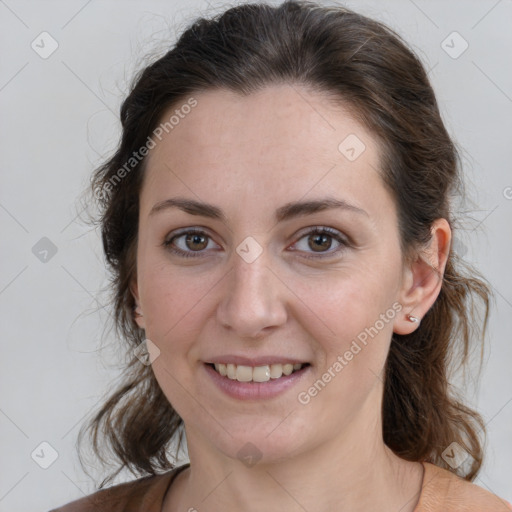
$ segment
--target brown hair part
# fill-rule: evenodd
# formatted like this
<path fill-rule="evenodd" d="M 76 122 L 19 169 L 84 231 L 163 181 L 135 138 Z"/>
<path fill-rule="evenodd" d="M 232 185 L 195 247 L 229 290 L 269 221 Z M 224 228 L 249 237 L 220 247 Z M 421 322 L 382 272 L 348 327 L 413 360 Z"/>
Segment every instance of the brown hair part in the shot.
<path fill-rule="evenodd" d="M 164 395 L 149 366 L 144 365 L 131 353 L 146 337 L 133 319 L 135 302 L 129 286 L 135 275 L 139 202 L 145 159 L 141 160 L 112 187 L 114 177 L 138 149 L 144 146 L 168 109 L 202 91 L 222 88 L 246 95 L 275 83 L 302 84 L 346 105 L 381 143 L 381 176 L 397 206 L 403 258 L 411 258 L 430 240 L 432 223 L 443 216 L 454 229 L 449 197 L 463 189 L 458 153 L 443 124 L 432 88 L 422 63 L 394 31 L 380 23 L 342 7 L 326 7 L 307 1 L 286 1 L 278 7 L 253 3 L 234 7 L 211 19 L 199 18 L 192 23 L 170 51 L 140 72 L 121 108 L 122 136 L 117 152 L 92 175 L 91 189 L 99 205 L 103 247 L 112 276 L 114 319 L 117 333 L 128 343 L 132 358 L 124 375 L 123 384 L 80 431 L 79 440 L 89 431 L 95 454 L 105 463 L 102 451 L 109 448 L 118 469 L 101 483 L 109 482 L 125 467 L 144 476 L 174 467 L 167 452 L 172 441 L 182 442 L 183 422 Z M 483 452 L 478 431 L 485 432 L 482 418 L 454 395 L 448 380 L 452 363 L 467 364 L 472 340 L 485 335 L 491 290 L 480 275 L 456 256 L 450 248 L 440 294 L 415 331 L 407 335 L 393 335 L 386 364 L 382 413 L 384 442 L 399 456 L 410 461 L 428 461 L 450 470 L 441 453 L 453 442 L 459 443 L 471 456 L 470 467 L 456 469 L 457 474 L 472 481 L 481 467 Z M 481 299 L 484 307 L 483 322 L 475 322 L 475 299 Z"/>

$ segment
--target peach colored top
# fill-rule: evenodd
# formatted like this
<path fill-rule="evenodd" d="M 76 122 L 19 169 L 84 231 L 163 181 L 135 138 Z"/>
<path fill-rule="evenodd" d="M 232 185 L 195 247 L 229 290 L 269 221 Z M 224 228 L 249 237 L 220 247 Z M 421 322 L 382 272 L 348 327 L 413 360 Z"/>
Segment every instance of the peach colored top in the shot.
<path fill-rule="evenodd" d="M 462 479 L 449 471 L 424 461 L 423 465 L 425 469 L 420 497 L 414 512 L 512 512 L 512 505 L 504 500 L 476 485 Z M 134 481 L 116 485 L 69 503 L 49 512 L 161 512 L 164 498 L 174 479 L 178 473 L 187 468 L 191 464 L 185 464 L 161 475 L 144 477 Z"/>

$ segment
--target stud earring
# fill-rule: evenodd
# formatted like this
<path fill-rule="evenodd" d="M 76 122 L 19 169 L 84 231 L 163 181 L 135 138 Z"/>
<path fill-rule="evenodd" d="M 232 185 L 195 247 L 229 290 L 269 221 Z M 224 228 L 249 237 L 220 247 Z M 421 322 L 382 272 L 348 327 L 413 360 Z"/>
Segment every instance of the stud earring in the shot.
<path fill-rule="evenodd" d="M 407 318 L 408 320 L 412 322 L 418 323 L 419 322 L 419 318 L 416 317 L 409 314 L 408 313 Z"/>

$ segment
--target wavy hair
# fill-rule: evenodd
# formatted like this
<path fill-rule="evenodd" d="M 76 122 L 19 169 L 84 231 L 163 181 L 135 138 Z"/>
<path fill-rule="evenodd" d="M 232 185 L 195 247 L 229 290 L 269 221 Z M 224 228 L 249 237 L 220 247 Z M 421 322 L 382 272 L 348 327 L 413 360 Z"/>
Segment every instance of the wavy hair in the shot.
<path fill-rule="evenodd" d="M 90 190 L 98 204 L 103 247 L 110 274 L 115 329 L 131 357 L 123 373 L 123 381 L 79 432 L 79 446 L 87 433 L 96 456 L 105 463 L 105 449 L 118 468 L 101 483 L 101 488 L 124 468 L 140 475 L 154 474 L 175 467 L 168 450 L 174 441 L 182 442 L 183 421 L 165 397 L 148 365 L 141 364 L 132 351 L 146 338 L 134 319 L 134 300 L 129 284 L 135 274 L 139 202 L 145 159 L 129 160 L 145 145 L 169 108 L 186 102 L 194 94 L 211 89 L 225 89 L 247 95 L 269 85 L 281 83 L 305 85 L 349 106 L 357 119 L 365 125 L 381 144 L 380 174 L 397 207 L 402 254 L 409 259 L 431 238 L 430 228 L 434 220 L 443 216 L 454 230 L 451 198 L 464 192 L 459 154 L 443 123 L 433 90 L 421 61 L 396 32 L 380 23 L 343 7 L 325 7 L 310 1 L 292 0 L 275 7 L 260 3 L 246 4 L 230 8 L 210 19 L 198 18 L 192 22 L 169 51 L 138 73 L 120 110 L 122 136 L 114 155 L 93 173 Z M 483 419 L 457 396 L 450 383 L 451 364 L 468 365 L 473 340 L 484 339 L 489 313 L 490 286 L 450 248 L 440 293 L 416 330 L 409 335 L 393 335 L 386 363 L 382 413 L 384 442 L 399 456 L 410 461 L 428 461 L 450 470 L 441 453 L 453 442 L 459 443 L 471 456 L 471 464 L 454 471 L 471 482 L 482 465 L 483 451 L 479 435 L 485 433 Z M 476 315 L 477 298 L 483 307 L 483 315 Z"/>

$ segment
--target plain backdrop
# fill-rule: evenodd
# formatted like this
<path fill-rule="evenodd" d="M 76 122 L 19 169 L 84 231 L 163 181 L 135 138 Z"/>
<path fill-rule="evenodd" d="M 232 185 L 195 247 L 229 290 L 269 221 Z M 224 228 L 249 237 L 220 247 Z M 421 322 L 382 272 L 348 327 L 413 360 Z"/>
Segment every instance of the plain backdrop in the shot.
<path fill-rule="evenodd" d="M 134 72 L 144 64 L 146 54 L 161 54 L 196 15 L 219 12 L 229 4 L 203 0 L 192 1 L 90 0 L 43 1 L 0 0 L 0 46 L 3 50 L 0 71 L 0 156 L 1 174 L 0 207 L 1 240 L 0 309 L 2 332 L 0 416 L 1 445 L 0 512 L 43 511 L 93 492 L 93 484 L 78 464 L 75 445 L 79 428 L 110 387 L 123 363 L 113 332 L 105 332 L 110 313 L 104 289 L 108 281 L 98 230 L 82 221 L 80 197 L 94 168 L 113 152 L 119 136 L 118 110 Z M 470 199 L 462 219 L 467 229 L 456 236 L 456 250 L 483 273 L 495 292 L 480 387 L 466 386 L 467 400 L 483 414 L 488 432 L 485 464 L 476 483 L 512 502 L 512 273 L 510 269 L 512 246 L 512 70 L 510 59 L 512 47 L 512 4 L 511 0 L 445 1 L 410 0 L 378 1 L 348 1 L 344 4 L 388 24 L 399 32 L 419 54 L 428 70 L 447 126 L 461 150 Z"/>

